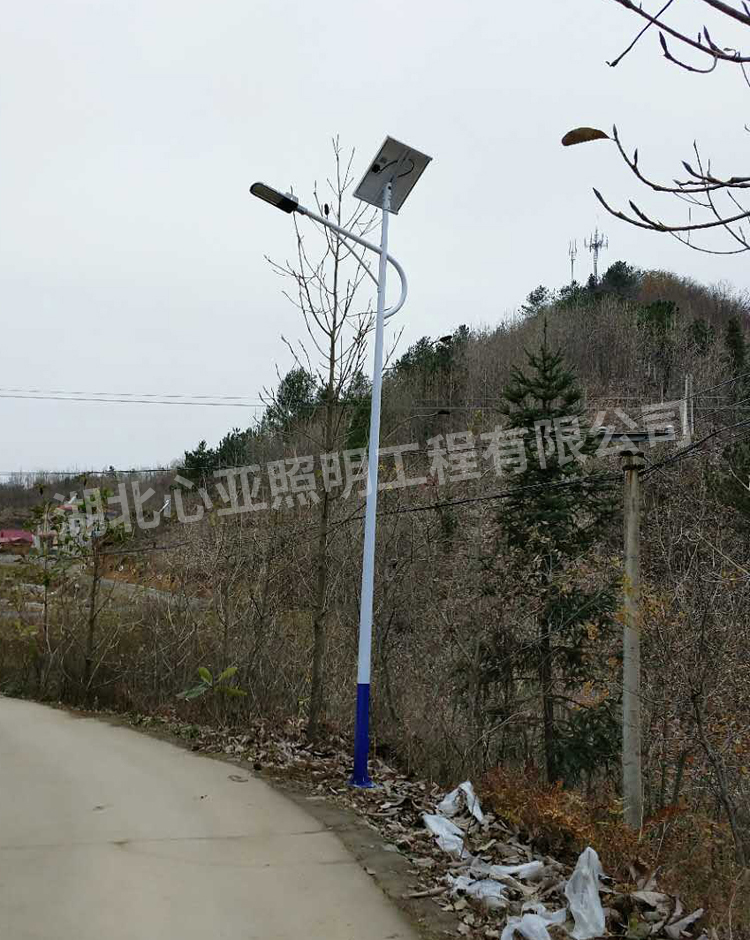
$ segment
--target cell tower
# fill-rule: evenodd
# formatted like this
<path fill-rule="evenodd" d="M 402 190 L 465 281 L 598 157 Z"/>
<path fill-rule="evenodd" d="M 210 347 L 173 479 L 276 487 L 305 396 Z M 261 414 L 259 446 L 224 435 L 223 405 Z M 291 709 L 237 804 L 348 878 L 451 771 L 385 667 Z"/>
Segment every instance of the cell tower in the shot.
<path fill-rule="evenodd" d="M 586 249 L 592 253 L 593 257 L 593 269 L 594 279 L 598 284 L 598 264 L 599 254 L 601 250 L 608 248 L 608 239 L 604 234 L 599 232 L 597 227 L 594 234 L 590 238 L 584 242 Z"/>
<path fill-rule="evenodd" d="M 568 252 L 570 260 L 571 270 L 571 286 L 575 283 L 574 268 L 575 262 L 577 255 L 577 241 L 572 239 L 569 243 L 569 250 Z"/>

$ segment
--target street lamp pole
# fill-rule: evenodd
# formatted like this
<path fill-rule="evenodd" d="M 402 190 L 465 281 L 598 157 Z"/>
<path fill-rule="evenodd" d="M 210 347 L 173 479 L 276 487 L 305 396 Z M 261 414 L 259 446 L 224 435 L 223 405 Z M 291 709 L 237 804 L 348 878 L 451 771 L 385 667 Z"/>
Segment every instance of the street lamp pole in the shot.
<path fill-rule="evenodd" d="M 372 391 L 368 456 L 367 486 L 359 629 L 354 762 L 351 785 L 359 787 L 372 787 L 373 783 L 368 774 L 370 683 L 374 588 L 380 424 L 385 321 L 401 309 L 407 297 L 408 285 L 405 273 L 398 261 L 388 254 L 388 234 L 392 187 L 389 181 L 383 189 L 381 236 L 380 247 L 300 204 L 296 196 L 281 193 L 262 183 L 255 183 L 251 188 L 252 194 L 287 213 L 296 213 L 307 216 L 345 239 L 350 240 L 379 255 Z M 394 306 L 386 310 L 385 304 L 388 263 L 392 264 L 399 275 L 402 295 Z"/>
<path fill-rule="evenodd" d="M 377 300 L 368 459 L 367 488 L 360 611 L 358 651 L 357 692 L 353 772 L 350 783 L 358 787 L 369 787 L 373 785 L 368 773 L 370 684 L 374 590 L 375 548 L 379 454 L 384 329 L 384 310 L 387 268 L 388 230 L 392 185 L 389 181 L 383 190 L 381 237 Z"/>
<path fill-rule="evenodd" d="M 357 198 L 378 208 L 382 213 L 381 238 L 379 247 L 299 204 L 297 197 L 289 193 L 284 194 L 258 181 L 251 186 L 252 194 L 286 213 L 298 213 L 309 217 L 323 226 L 379 255 L 374 353 L 368 459 L 367 484 L 359 630 L 354 762 L 350 785 L 358 787 L 373 787 L 368 771 L 371 655 L 373 616 L 380 422 L 383 364 L 384 322 L 402 308 L 407 296 L 407 281 L 402 266 L 388 254 L 389 215 L 397 213 L 430 161 L 430 157 L 388 136 L 367 170 L 354 193 Z M 395 267 L 401 282 L 401 296 L 393 307 L 385 309 L 386 279 L 388 262 Z M 360 261 L 371 278 L 375 279 L 365 264 Z"/>

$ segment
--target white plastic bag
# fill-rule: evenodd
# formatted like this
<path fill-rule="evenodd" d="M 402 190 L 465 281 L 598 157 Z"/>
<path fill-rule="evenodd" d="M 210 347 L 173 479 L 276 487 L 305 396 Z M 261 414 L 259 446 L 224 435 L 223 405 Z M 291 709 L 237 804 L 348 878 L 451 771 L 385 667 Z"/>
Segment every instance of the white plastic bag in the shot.
<path fill-rule="evenodd" d="M 507 876 L 514 876 L 518 878 L 530 878 L 542 871 L 544 867 L 544 862 L 540 861 L 534 861 L 526 863 L 508 866 L 500 865 L 491 865 L 489 872 L 491 878 L 502 879 Z"/>
<path fill-rule="evenodd" d="M 537 914 L 525 913 L 520 918 L 514 917 L 509 918 L 499 940 L 513 940 L 513 936 L 517 932 L 529 940 L 551 940 L 545 920 Z"/>
<path fill-rule="evenodd" d="M 499 909 L 504 908 L 509 904 L 505 895 L 503 886 L 494 880 L 488 879 L 475 880 L 468 875 L 461 875 L 454 877 L 448 874 L 445 879 L 452 887 L 451 894 L 456 895 L 461 893 L 482 903 L 489 909 Z"/>
<path fill-rule="evenodd" d="M 560 910 L 553 912 L 548 911 L 545 905 L 540 902 L 525 902 L 522 907 L 522 913 L 532 913 L 537 915 L 548 924 L 552 924 L 561 925 L 565 923 L 567 916 L 567 911 L 564 907 Z"/>
<path fill-rule="evenodd" d="M 590 940 L 605 935 L 605 917 L 599 895 L 599 879 L 604 873 L 598 856 L 594 848 L 588 847 L 580 855 L 573 873 L 565 888 L 565 895 L 568 901 L 575 925 L 572 935 L 576 940 Z"/>
<path fill-rule="evenodd" d="M 482 880 L 473 882 L 466 890 L 467 896 L 471 897 L 481 902 L 488 908 L 492 910 L 505 908 L 508 904 L 508 900 L 505 895 L 502 886 L 496 881 L 489 879 Z"/>
<path fill-rule="evenodd" d="M 474 882 L 474 879 L 467 875 L 459 875 L 455 877 L 449 874 L 445 874 L 445 879 L 452 887 L 451 894 L 456 895 L 462 892 L 466 892 Z"/>
<path fill-rule="evenodd" d="M 437 812 L 446 817 L 451 817 L 462 811 L 464 804 L 467 810 L 480 824 L 484 822 L 484 817 L 479 800 L 476 796 L 470 781 L 465 781 L 448 794 L 444 798 L 437 807 Z"/>
<path fill-rule="evenodd" d="M 491 867 L 493 866 L 479 858 L 474 858 L 468 873 L 478 879 L 485 879 L 490 877 Z"/>
<path fill-rule="evenodd" d="M 464 844 L 464 833 L 459 827 L 443 816 L 424 813 L 423 818 L 426 827 L 436 836 L 438 845 L 445 851 L 459 858 L 469 858 L 470 854 Z"/>

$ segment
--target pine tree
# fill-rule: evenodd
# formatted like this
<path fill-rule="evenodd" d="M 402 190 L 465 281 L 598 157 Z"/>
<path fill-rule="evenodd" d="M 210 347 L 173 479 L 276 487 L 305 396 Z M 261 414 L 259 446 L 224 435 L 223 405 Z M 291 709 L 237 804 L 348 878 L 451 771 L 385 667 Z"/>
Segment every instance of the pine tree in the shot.
<path fill-rule="evenodd" d="M 746 341 L 739 317 L 734 316 L 729 319 L 725 334 L 726 362 L 734 376 L 740 375 L 746 371 L 747 357 Z"/>
<path fill-rule="evenodd" d="M 750 525 L 750 447 L 746 441 L 741 439 L 734 443 L 728 444 L 723 453 L 725 464 L 717 479 L 717 490 L 723 502 L 737 512 L 734 521 L 738 529 L 745 533 Z M 746 341 L 740 318 L 735 315 L 729 319 L 724 336 L 724 344 L 725 348 L 724 361 L 732 376 L 739 379 L 731 385 L 731 393 L 737 403 L 743 402 L 747 396 L 748 382 L 746 378 L 742 378 L 747 371 L 748 362 Z"/>
<path fill-rule="evenodd" d="M 290 370 L 281 380 L 276 391 L 269 394 L 271 399 L 267 407 L 261 423 L 262 429 L 285 435 L 298 422 L 309 419 L 315 411 L 315 402 L 318 385 L 315 375 L 301 367 L 297 367 Z"/>
<path fill-rule="evenodd" d="M 599 285 L 602 293 L 612 294 L 624 298 L 633 298 L 637 294 L 642 278 L 641 273 L 623 261 L 617 261 L 610 266 L 604 274 Z"/>
<path fill-rule="evenodd" d="M 536 639 L 528 645 L 527 667 L 532 665 L 540 687 L 545 766 L 549 782 L 574 779 L 591 760 L 615 759 L 616 751 L 616 721 L 609 711 L 598 716 L 610 729 L 610 752 L 601 754 L 601 741 L 597 737 L 596 754 L 571 752 L 574 741 L 586 743 L 587 735 L 580 733 L 581 716 L 565 716 L 557 701 L 568 699 L 563 693 L 572 686 L 590 678 L 587 654 L 591 635 L 609 626 L 616 602 L 612 585 L 594 592 L 586 587 L 577 569 L 578 561 L 604 534 L 614 512 L 611 497 L 581 465 L 598 446 L 579 423 L 583 413 L 582 398 L 573 373 L 565 366 L 561 352 L 549 349 L 546 326 L 540 350 L 527 353 L 527 370 L 515 369 L 503 396 L 509 427 L 524 432 L 526 467 L 516 478 L 519 487 L 539 487 L 519 492 L 503 513 L 504 530 L 510 547 L 521 553 L 539 596 Z"/>
<path fill-rule="evenodd" d="M 697 318 L 689 324 L 687 332 L 690 344 L 695 353 L 700 356 L 705 356 L 713 344 L 715 337 L 715 333 L 713 328 L 704 318 Z"/>
<path fill-rule="evenodd" d="M 204 485 L 211 479 L 213 472 L 218 467 L 218 462 L 216 452 L 213 448 L 209 448 L 206 441 L 202 440 L 193 451 L 185 451 L 181 471 L 182 476 L 198 484 Z"/>
<path fill-rule="evenodd" d="M 537 315 L 554 301 L 554 296 L 545 285 L 539 285 L 527 295 L 526 303 L 521 306 L 521 313 L 527 317 L 532 317 Z"/>

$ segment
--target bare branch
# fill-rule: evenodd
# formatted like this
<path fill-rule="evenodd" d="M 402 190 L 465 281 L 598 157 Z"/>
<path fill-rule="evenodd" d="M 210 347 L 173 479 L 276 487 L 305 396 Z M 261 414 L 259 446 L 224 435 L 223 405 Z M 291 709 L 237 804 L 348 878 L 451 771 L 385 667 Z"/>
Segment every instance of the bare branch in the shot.
<path fill-rule="evenodd" d="M 737 20 L 745 25 L 750 26 L 750 14 L 741 12 L 720 0 L 703 0 L 703 2 L 726 15 Z"/>
<path fill-rule="evenodd" d="M 749 57 L 742 56 L 733 50 L 727 51 L 721 49 L 712 42 L 710 46 L 704 45 L 702 41 L 693 39 L 678 30 L 663 23 L 658 23 L 661 30 L 679 41 L 710 57 L 727 61 L 736 64 L 750 61 Z M 630 0 L 613 0 L 619 5 L 648 21 L 649 25 L 656 23 L 658 15 L 653 16 Z M 702 0 L 712 6 L 721 0 Z M 733 12 L 741 17 L 737 10 Z"/>
<path fill-rule="evenodd" d="M 647 31 L 669 7 L 675 0 L 667 0 L 667 2 L 655 16 L 652 21 L 646 24 L 637 35 L 627 48 L 614 60 L 606 63 L 611 67 L 616 67 L 622 60 L 635 46 L 641 38 Z"/>

